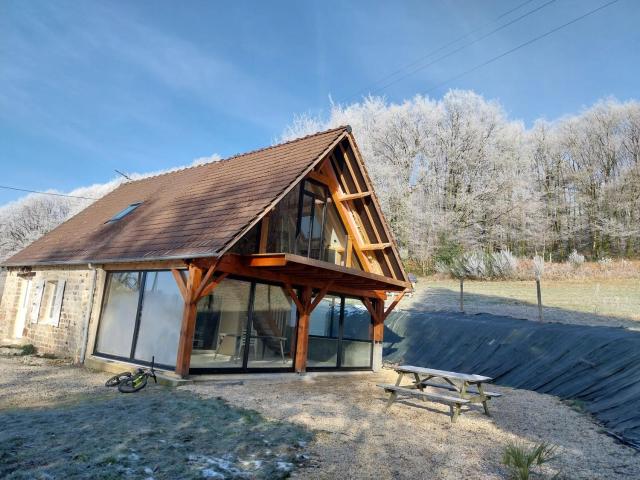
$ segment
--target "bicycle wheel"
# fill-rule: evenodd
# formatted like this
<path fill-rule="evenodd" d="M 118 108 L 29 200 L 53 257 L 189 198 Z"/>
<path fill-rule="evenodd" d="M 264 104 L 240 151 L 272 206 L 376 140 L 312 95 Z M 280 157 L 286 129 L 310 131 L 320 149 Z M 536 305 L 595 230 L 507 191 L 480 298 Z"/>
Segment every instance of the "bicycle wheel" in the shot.
<path fill-rule="evenodd" d="M 122 372 L 110 378 L 105 382 L 105 386 L 109 387 L 113 387 L 118 385 L 123 381 L 128 378 L 132 376 L 132 372 Z"/>
<path fill-rule="evenodd" d="M 128 378 L 121 382 L 118 386 L 119 391 L 123 393 L 133 393 L 138 391 L 145 387 L 147 383 L 148 378 L 148 374 L 138 374 Z"/>

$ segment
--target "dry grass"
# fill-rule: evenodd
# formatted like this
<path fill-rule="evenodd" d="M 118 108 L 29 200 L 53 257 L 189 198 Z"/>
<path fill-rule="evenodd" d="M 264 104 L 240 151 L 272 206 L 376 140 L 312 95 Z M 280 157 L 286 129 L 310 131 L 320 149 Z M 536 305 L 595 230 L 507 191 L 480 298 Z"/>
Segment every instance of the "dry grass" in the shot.
<path fill-rule="evenodd" d="M 589 325 L 619 326 L 636 329 L 640 328 L 640 281 L 632 278 L 591 278 L 585 279 L 550 280 L 542 279 L 542 293 L 545 321 Z M 538 319 L 535 281 L 471 281 L 464 282 L 465 294 L 465 312 L 470 313 L 489 313 L 533 320 Z M 414 296 L 402 302 L 401 307 L 432 311 L 459 311 L 459 282 L 452 280 L 441 280 L 430 277 L 420 279 Z"/>

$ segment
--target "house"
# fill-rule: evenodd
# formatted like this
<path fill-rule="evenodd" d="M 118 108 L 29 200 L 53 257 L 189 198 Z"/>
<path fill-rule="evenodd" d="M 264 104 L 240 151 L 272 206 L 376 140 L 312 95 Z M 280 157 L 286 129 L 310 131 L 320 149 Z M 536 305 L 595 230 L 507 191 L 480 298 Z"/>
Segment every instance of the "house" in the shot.
<path fill-rule="evenodd" d="M 350 128 L 346 126 L 201 166 L 196 166 L 124 184 L 6 261 L 8 275 L 0 309 L 0 338 L 23 338 L 41 351 L 74 357 L 80 363 L 89 357 L 146 365 L 154 358 L 157 366 L 184 376 L 197 373 L 291 371 L 301 372 L 322 369 L 377 369 L 381 363 L 384 320 L 410 285 L 389 228 L 384 218 Z M 386 294 L 394 292 L 395 300 L 385 309 Z"/>

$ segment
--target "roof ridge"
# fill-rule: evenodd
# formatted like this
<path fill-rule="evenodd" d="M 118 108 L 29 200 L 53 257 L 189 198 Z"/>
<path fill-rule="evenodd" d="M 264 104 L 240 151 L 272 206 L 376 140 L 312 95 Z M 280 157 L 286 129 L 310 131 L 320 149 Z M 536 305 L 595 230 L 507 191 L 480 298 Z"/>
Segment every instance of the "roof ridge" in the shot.
<path fill-rule="evenodd" d="M 320 131 L 274 145 L 269 146 L 256 149 L 246 152 L 237 154 L 218 160 L 196 165 L 187 166 L 148 176 L 142 178 L 121 183 L 117 188 L 120 188 L 120 186 L 132 184 L 138 182 L 157 178 L 174 173 L 208 166 L 212 164 L 218 164 L 253 154 L 265 151 L 294 143 L 332 132 L 342 130 L 351 131 L 351 126 L 347 124 L 322 131 Z"/>

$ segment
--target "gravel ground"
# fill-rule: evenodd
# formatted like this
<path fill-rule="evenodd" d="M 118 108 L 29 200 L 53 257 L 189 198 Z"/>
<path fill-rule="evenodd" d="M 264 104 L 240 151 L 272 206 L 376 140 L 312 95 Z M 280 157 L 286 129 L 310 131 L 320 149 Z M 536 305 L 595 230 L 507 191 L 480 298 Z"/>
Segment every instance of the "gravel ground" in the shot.
<path fill-rule="evenodd" d="M 489 479 L 506 478 L 508 474 L 501 464 L 502 453 L 507 443 L 515 441 L 531 443 L 545 441 L 558 446 L 560 455 L 543 471 L 545 479 L 559 473 L 559 478 L 584 479 L 640 479 L 640 453 L 601 433 L 599 427 L 587 416 L 571 409 L 555 397 L 525 391 L 491 386 L 505 395 L 490 402 L 493 418 L 485 417 L 477 407 L 463 414 L 456 424 L 451 424 L 446 406 L 418 400 L 396 403 L 385 413 L 386 395 L 375 383 L 395 381 L 394 371 L 384 370 L 377 374 L 337 375 L 316 375 L 246 379 L 243 384 L 197 383 L 186 388 L 207 397 L 220 396 L 234 405 L 254 409 L 273 419 L 291 421 L 316 431 L 316 440 L 309 445 L 310 462 L 302 469 L 294 472 L 293 477 L 307 479 L 366 479 L 370 478 Z"/>
<path fill-rule="evenodd" d="M 30 357 L 0 358 L 0 478 L 208 478 L 276 478 L 288 475 L 302 479 L 367 478 L 494 479 L 508 476 L 500 462 L 504 446 L 511 441 L 539 442 L 546 441 L 559 446 L 559 456 L 542 472 L 548 477 L 560 472 L 562 478 L 591 479 L 640 478 L 640 454 L 602 434 L 590 418 L 569 408 L 555 397 L 493 386 L 505 396 L 491 401 L 492 418 L 485 417 L 476 407 L 462 415 L 457 424 L 450 424 L 446 406 L 418 401 L 398 402 L 384 413 L 385 394 L 374 384 L 395 380 L 395 374 L 387 369 L 377 374 L 243 376 L 240 380 L 231 377 L 170 389 L 152 386 L 135 395 L 123 395 L 104 388 L 105 373 L 98 374 L 57 361 Z"/>

